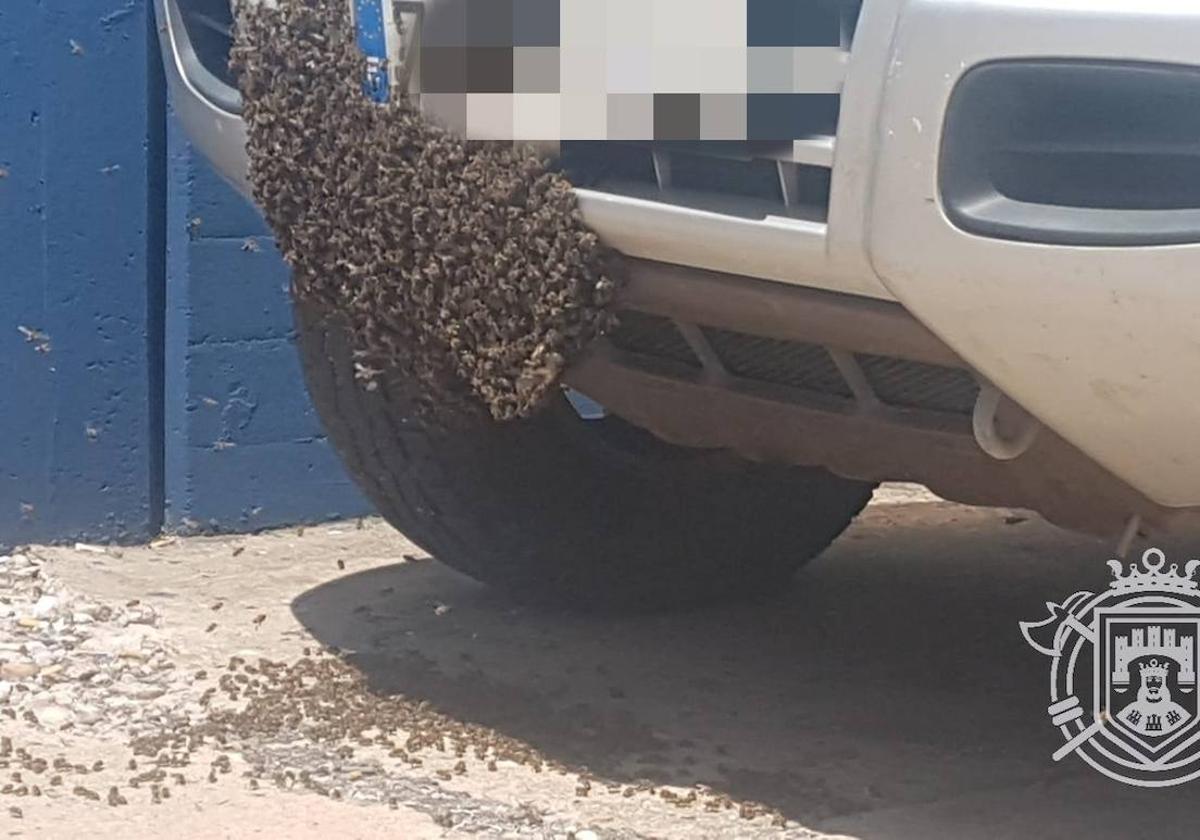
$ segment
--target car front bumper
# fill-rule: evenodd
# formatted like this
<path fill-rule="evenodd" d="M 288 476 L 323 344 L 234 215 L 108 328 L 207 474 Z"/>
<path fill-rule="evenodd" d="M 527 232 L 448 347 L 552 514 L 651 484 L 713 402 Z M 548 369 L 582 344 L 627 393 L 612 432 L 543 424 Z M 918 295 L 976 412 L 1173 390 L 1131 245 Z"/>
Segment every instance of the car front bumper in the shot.
<path fill-rule="evenodd" d="M 817 220 L 778 215 L 751 218 L 649 197 L 586 189 L 576 191 L 585 220 L 610 244 L 633 257 L 898 302 L 976 371 L 1048 427 L 1157 504 L 1169 507 L 1200 506 L 1200 437 L 1190 433 L 1200 422 L 1200 403 L 1191 390 L 1200 378 L 1200 308 L 1194 278 L 1200 274 L 1200 245 L 1073 245 L 997 237 L 966 231 L 952 220 L 940 182 L 947 120 L 954 92 L 973 68 L 1004 61 L 1079 61 L 1176 66 L 1200 63 L 1200 6 L 1181 0 L 940 0 L 866 0 L 840 83 L 841 108 L 836 137 L 820 138 L 809 151 L 833 171 L 826 213 Z M 249 195 L 244 123 L 191 60 L 177 0 L 155 0 L 174 109 L 195 144 L 233 184 Z"/>

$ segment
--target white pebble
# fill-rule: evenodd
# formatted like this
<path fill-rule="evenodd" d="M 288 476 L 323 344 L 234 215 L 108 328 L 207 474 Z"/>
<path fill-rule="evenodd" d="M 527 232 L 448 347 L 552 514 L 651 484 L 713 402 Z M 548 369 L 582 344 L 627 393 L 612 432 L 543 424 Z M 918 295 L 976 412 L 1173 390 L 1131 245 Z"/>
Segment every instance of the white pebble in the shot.
<path fill-rule="evenodd" d="M 33 652 L 31 657 L 34 663 L 40 668 L 46 668 L 56 663 L 59 657 L 49 650 L 38 650 Z"/>
<path fill-rule="evenodd" d="M 103 713 L 98 707 L 88 704 L 78 704 L 74 709 L 77 720 L 82 724 L 89 725 L 99 722 L 103 718 Z"/>
<path fill-rule="evenodd" d="M 57 728 L 73 720 L 75 716 L 71 710 L 53 703 L 40 711 L 35 712 L 40 722 L 45 725 Z"/>
<path fill-rule="evenodd" d="M 162 696 L 165 692 L 164 688 L 160 686 L 143 683 L 134 683 L 130 684 L 119 684 L 115 690 L 126 697 L 139 700 L 146 700 L 155 699 Z"/>
<path fill-rule="evenodd" d="M 58 608 L 60 601 L 57 597 L 50 595 L 44 595 L 32 606 L 32 614 L 38 618 L 47 618 L 53 615 Z"/>
<path fill-rule="evenodd" d="M 6 662 L 0 665 L 0 679 L 11 680 L 21 680 L 30 678 L 36 675 L 40 669 L 39 666 L 31 662 Z"/>

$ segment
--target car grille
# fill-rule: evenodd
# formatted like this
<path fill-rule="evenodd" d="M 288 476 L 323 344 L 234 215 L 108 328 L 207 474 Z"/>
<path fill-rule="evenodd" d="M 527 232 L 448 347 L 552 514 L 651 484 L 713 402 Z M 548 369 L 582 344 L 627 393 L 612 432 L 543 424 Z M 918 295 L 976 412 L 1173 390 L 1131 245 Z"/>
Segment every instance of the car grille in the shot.
<path fill-rule="evenodd" d="M 562 167 L 574 184 L 582 188 L 751 219 L 781 216 L 822 223 L 827 222 L 841 93 L 805 93 L 787 94 L 788 123 L 795 139 L 775 142 L 710 140 L 679 142 L 564 141 L 560 145 Z M 863 5 L 862 0 L 807 0 L 793 3 L 753 2 L 749 4 L 748 42 L 751 47 L 838 48 L 849 54 Z M 748 106 L 753 110 L 755 95 L 751 95 Z M 763 99 L 779 97 L 767 93 Z M 769 108 L 783 107 L 769 102 Z"/>
<path fill-rule="evenodd" d="M 560 165 L 576 187 L 751 219 L 782 216 L 824 223 L 827 218 L 831 181 L 831 156 L 827 164 L 813 165 L 790 160 L 790 144 L 770 144 L 734 141 L 706 141 L 655 143 L 615 141 L 562 141 Z M 827 141 L 832 151 L 832 137 L 821 137 L 822 145 Z"/>
<path fill-rule="evenodd" d="M 751 219 L 781 216 L 822 223 L 827 220 L 840 99 L 839 93 L 799 93 L 788 96 L 788 123 L 798 135 L 792 140 L 775 142 L 741 141 L 630 142 L 610 141 L 566 141 L 561 144 L 560 165 L 577 187 Z M 751 2 L 748 7 L 748 43 L 752 46 L 850 50 L 864 0 L 806 0 L 797 3 Z M 179 6 L 191 45 L 204 68 L 223 84 L 237 88 L 227 63 L 232 42 L 233 15 L 230 0 L 180 0 Z"/>
<path fill-rule="evenodd" d="M 668 318 L 627 310 L 619 314 L 619 327 L 611 338 L 613 342 L 624 349 L 643 354 L 654 359 L 663 359 L 699 370 L 701 364 L 680 332 Z"/>
<path fill-rule="evenodd" d="M 703 332 L 727 371 L 734 376 L 755 381 L 777 384 L 850 399 L 853 395 L 827 351 L 819 345 L 790 341 L 783 341 L 713 328 L 705 328 Z"/>
<path fill-rule="evenodd" d="M 971 415 L 980 389 L 973 375 L 967 371 L 893 358 L 860 354 L 856 356 L 872 389 L 883 403 L 897 407 L 922 409 L 947 413 Z"/>
<path fill-rule="evenodd" d="M 230 0 L 184 0 L 179 5 L 188 39 L 199 61 L 205 69 L 223 83 L 232 87 L 236 87 L 228 62 L 232 46 L 233 15 Z"/>
<path fill-rule="evenodd" d="M 703 326 L 702 333 L 724 370 L 735 379 L 793 389 L 797 391 L 853 401 L 855 394 L 825 346 L 797 341 L 785 341 Z M 970 416 L 980 389 L 973 375 L 966 370 L 896 358 L 858 353 L 851 354 L 877 401 L 889 407 Z M 607 338 L 614 346 L 635 356 L 638 364 L 649 369 L 662 368 L 662 361 L 692 369 L 702 368 L 702 363 L 672 319 L 628 310 L 618 315 L 619 325 Z"/>

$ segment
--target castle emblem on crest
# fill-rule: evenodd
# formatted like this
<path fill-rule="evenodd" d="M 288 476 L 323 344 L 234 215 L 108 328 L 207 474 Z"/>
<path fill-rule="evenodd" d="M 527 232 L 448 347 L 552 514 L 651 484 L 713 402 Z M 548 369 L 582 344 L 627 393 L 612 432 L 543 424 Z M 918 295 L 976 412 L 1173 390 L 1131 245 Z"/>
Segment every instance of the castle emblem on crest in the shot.
<path fill-rule="evenodd" d="M 1167 568 L 1165 553 L 1153 547 L 1127 569 L 1119 560 L 1108 561 L 1114 577 L 1104 593 L 1077 592 L 1059 604 L 1047 602 L 1048 618 L 1019 624 L 1028 644 L 1051 659 L 1051 701 L 1046 712 L 1065 741 L 1052 755 L 1056 762 L 1074 754 L 1107 776 L 1133 785 L 1151 787 L 1176 785 L 1200 776 L 1200 710 L 1197 703 L 1197 659 L 1200 636 L 1200 582 L 1194 579 L 1200 560 L 1190 560 L 1182 571 L 1174 564 Z"/>

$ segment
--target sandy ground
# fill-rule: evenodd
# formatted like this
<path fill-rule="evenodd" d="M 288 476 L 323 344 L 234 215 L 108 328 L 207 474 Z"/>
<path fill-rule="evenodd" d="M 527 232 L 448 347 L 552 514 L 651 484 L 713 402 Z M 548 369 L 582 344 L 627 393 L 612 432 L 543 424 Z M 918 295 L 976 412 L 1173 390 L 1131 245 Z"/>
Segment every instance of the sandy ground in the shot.
<path fill-rule="evenodd" d="M 126 725 L 57 728 L 0 715 L 0 734 L 13 745 L 0 781 L 40 791 L 0 794 L 0 837 L 316 838 L 555 837 L 562 838 L 805 837 L 833 835 L 867 838 L 1194 837 L 1200 802 L 1191 786 L 1159 791 L 1129 789 L 1096 775 L 1078 760 L 1050 761 L 1060 740 L 1045 718 L 1047 662 L 1024 645 L 1016 622 L 1040 616 L 1045 600 L 1104 582 L 1110 546 L 1060 531 L 1020 512 L 962 508 L 901 488 L 874 504 L 844 538 L 772 602 L 665 616 L 610 618 L 519 607 L 436 563 L 382 523 L 372 520 L 230 538 L 193 538 L 116 551 L 34 548 L 41 578 L 73 597 L 155 614 L 144 645 L 167 651 L 168 699 L 183 717 L 141 721 L 138 727 L 196 731 L 211 713 L 278 690 L 252 687 L 203 709 L 195 700 L 227 672 L 230 656 L 288 666 L 316 662 L 347 685 L 311 706 L 317 719 L 336 718 L 351 707 L 437 733 L 438 745 L 406 743 L 404 726 L 391 733 L 404 750 L 379 748 L 371 721 L 360 721 L 361 736 L 325 741 L 301 734 L 307 724 L 266 727 L 189 752 L 159 785 L 130 783 L 155 760 L 132 752 Z M 31 757 L 101 768 L 51 787 L 52 770 L 28 769 Z M 9 621 L 0 638 L 13 651 L 28 629 Z M 128 804 L 108 804 L 112 787 Z"/>

